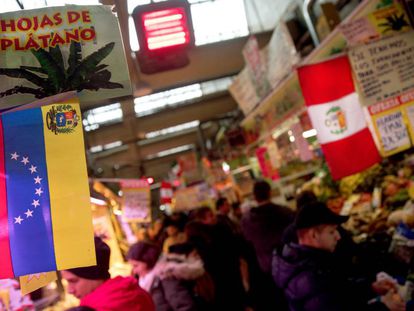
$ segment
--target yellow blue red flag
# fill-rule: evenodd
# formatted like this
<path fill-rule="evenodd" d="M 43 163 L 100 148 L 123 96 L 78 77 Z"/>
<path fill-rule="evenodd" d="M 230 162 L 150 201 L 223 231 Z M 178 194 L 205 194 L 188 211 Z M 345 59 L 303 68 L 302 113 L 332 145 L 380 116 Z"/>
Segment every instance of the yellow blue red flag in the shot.
<path fill-rule="evenodd" d="M 77 98 L 71 100 L 37 108 L 5 113 L 0 116 L 0 278 L 9 278 L 42 272 L 53 271 L 96 264 L 90 203 L 90 198 L 85 157 L 80 108 Z"/>

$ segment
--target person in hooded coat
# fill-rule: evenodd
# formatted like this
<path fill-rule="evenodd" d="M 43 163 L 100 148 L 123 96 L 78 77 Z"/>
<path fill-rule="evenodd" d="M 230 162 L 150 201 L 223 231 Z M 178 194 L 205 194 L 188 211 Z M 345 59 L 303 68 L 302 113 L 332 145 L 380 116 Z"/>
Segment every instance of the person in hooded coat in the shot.
<path fill-rule="evenodd" d="M 170 247 L 169 254 L 164 257 L 159 258 L 160 254 L 160 250 L 154 245 L 144 242 L 139 242 L 131 246 L 127 258 L 133 268 L 133 274 L 138 277 L 138 281 L 141 287 L 151 294 L 156 306 L 156 311 L 197 311 L 200 309 L 194 292 L 195 280 L 201 277 L 204 273 L 203 263 L 199 258 L 185 255 L 180 252 L 173 250 L 185 244 L 178 244 Z"/>

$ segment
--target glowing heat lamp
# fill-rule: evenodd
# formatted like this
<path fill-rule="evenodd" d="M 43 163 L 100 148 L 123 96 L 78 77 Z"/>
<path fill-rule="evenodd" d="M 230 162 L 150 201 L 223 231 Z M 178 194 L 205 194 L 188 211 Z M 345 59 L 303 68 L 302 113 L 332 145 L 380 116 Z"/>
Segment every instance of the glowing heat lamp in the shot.
<path fill-rule="evenodd" d="M 169 0 L 171 1 L 158 2 L 137 6 L 132 13 L 137 32 L 140 49 L 137 55 L 141 72 L 149 74 L 183 67 L 190 63 L 187 54 L 187 50 L 194 45 L 194 37 L 191 17 L 190 4 L 185 0 Z"/>
<path fill-rule="evenodd" d="M 180 1 L 168 1 L 139 6 L 134 10 L 133 15 L 137 30 L 140 46 L 147 50 L 152 51 L 160 50 L 166 48 L 171 48 L 184 47 L 193 43 L 193 33 L 189 6 L 186 1 L 178 0 Z"/>

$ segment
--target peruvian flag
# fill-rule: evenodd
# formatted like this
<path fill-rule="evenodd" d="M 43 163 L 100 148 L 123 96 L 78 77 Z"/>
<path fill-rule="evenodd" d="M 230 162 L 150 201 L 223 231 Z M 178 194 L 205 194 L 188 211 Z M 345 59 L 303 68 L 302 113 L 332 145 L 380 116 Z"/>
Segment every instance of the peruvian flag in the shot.
<path fill-rule="evenodd" d="M 161 204 L 171 204 L 173 196 L 173 191 L 171 183 L 163 181 L 162 181 L 160 189 L 160 198 Z"/>
<path fill-rule="evenodd" d="M 333 178 L 338 179 L 357 173 L 368 168 L 381 160 L 380 156 L 366 122 L 365 117 L 356 92 L 352 78 L 351 67 L 346 54 L 323 62 L 303 66 L 298 69 L 299 80 L 310 118 L 315 129 L 324 154 Z"/>

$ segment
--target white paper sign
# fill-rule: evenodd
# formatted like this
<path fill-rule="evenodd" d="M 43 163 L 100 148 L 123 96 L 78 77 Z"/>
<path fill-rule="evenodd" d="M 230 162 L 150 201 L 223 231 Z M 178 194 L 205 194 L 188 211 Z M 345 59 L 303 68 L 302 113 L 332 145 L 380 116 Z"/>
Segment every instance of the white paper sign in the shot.
<path fill-rule="evenodd" d="M 350 58 L 360 92 L 362 105 L 367 106 L 398 96 L 414 87 L 414 32 L 410 31 L 402 34 L 357 47 L 352 49 L 350 53 Z"/>
<path fill-rule="evenodd" d="M 377 118 L 375 120 L 380 136 L 381 143 L 384 151 L 388 152 L 410 144 L 410 141 L 406 125 L 404 123 L 403 116 L 401 111 L 394 111 L 390 113 Z"/>

